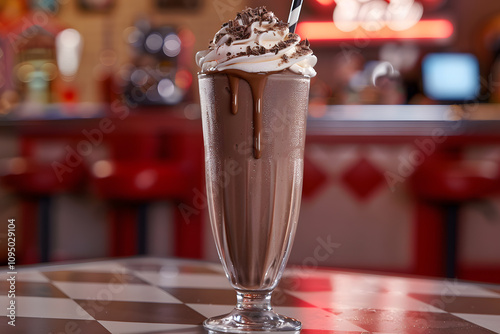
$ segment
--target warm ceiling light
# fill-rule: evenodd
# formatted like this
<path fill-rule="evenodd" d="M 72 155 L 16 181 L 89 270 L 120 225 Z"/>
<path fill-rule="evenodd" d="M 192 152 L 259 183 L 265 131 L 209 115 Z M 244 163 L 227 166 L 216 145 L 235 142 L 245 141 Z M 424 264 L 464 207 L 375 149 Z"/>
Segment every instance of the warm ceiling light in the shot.
<path fill-rule="evenodd" d="M 298 24 L 296 33 L 312 41 L 315 40 L 331 41 L 336 40 L 358 40 L 362 39 L 375 40 L 400 39 L 445 39 L 450 37 L 453 33 L 454 29 L 453 24 L 448 20 L 440 19 L 438 20 L 421 20 L 412 27 L 403 31 L 392 31 L 388 27 L 384 27 L 380 30 L 376 31 L 366 31 L 360 28 L 349 32 L 345 32 L 338 29 L 332 21 L 326 22 L 302 22 Z"/>
<path fill-rule="evenodd" d="M 336 0 L 317 0 L 315 1 L 321 5 L 326 6 L 327 6 L 331 5 L 336 2 L 334 1 Z"/>

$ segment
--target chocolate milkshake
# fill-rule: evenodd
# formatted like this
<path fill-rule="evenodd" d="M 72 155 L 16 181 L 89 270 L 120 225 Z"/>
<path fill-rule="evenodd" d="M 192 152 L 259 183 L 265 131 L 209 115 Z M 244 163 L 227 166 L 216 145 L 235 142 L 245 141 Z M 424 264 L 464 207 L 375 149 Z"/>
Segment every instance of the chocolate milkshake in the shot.
<path fill-rule="evenodd" d="M 272 13 L 262 7 L 243 11 L 235 19 L 223 25 L 210 44 L 209 49 L 198 54 L 197 60 L 202 69 L 199 79 L 205 149 L 207 191 L 211 224 L 219 256 L 229 279 L 238 294 L 238 305 L 230 315 L 206 320 L 205 327 L 220 330 L 221 323 L 231 329 L 254 330 L 260 326 L 267 329 L 294 330 L 301 327 L 298 321 L 274 314 L 269 303 L 271 293 L 281 277 L 293 241 L 299 212 L 302 184 L 303 155 L 310 77 L 315 75 L 313 67 L 316 61 L 307 41 L 301 41 L 298 35 L 288 33 L 288 25 L 278 20 Z"/>
<path fill-rule="evenodd" d="M 287 72 L 269 75 L 262 96 L 261 118 L 256 121 L 251 88 L 247 81 L 239 79 L 237 113 L 233 114 L 231 107 L 231 81 L 225 73 L 199 76 L 204 129 L 207 184 L 207 190 L 210 206 L 210 217 L 220 255 L 224 260 L 231 282 L 236 289 L 249 290 L 272 289 L 277 282 L 276 278 L 290 246 L 297 219 L 301 194 L 304 139 L 309 83 L 308 78 Z M 252 125 L 260 121 L 260 126 Z"/>

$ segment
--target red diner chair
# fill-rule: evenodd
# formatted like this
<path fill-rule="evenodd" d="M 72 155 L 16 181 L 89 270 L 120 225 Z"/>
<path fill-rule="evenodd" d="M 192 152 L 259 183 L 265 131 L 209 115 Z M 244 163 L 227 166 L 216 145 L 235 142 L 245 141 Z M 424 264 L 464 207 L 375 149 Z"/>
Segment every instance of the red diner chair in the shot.
<path fill-rule="evenodd" d="M 457 257 L 459 228 L 458 227 L 460 208 L 467 202 L 483 199 L 488 196 L 500 191 L 500 168 L 497 162 L 489 161 L 463 159 L 457 154 L 445 154 L 437 152 L 426 160 L 415 172 L 411 177 L 411 187 L 417 199 L 419 215 L 416 225 L 417 230 L 416 253 L 416 270 L 418 274 L 437 276 L 444 276 L 452 278 L 457 276 Z"/>
<path fill-rule="evenodd" d="M 22 151 L 20 156 L 4 160 L 0 177 L 1 183 L 20 199 L 21 215 L 21 225 L 19 229 L 20 242 L 23 246 L 20 255 L 19 262 L 23 264 L 42 262 L 48 262 L 51 258 L 52 205 L 51 204 L 53 196 L 67 192 L 76 191 L 82 184 L 86 176 L 86 170 L 82 158 L 82 163 L 74 163 L 68 168 L 63 152 L 58 159 L 51 161 L 42 161 L 36 157 L 37 143 L 47 140 L 68 143 L 67 138 L 52 138 L 45 136 L 30 135 L 22 137 L 21 142 Z M 69 143 L 66 147 L 70 147 Z M 63 169 L 59 169 L 62 165 Z"/>
<path fill-rule="evenodd" d="M 98 161 L 91 166 L 92 180 L 98 194 L 108 202 L 110 243 L 110 256 L 146 255 L 147 247 L 147 208 L 152 201 L 169 200 L 177 204 L 184 203 L 192 203 L 192 190 L 196 187 L 202 187 L 202 160 L 202 152 L 198 138 L 194 139 L 188 135 L 178 134 L 165 137 L 145 134 L 125 134 L 121 135 L 112 135 L 108 143 L 110 148 L 110 159 Z M 202 254 L 202 213 L 187 220 L 175 207 L 174 212 L 174 222 L 176 238 L 175 255 L 181 257 L 199 258 Z"/>

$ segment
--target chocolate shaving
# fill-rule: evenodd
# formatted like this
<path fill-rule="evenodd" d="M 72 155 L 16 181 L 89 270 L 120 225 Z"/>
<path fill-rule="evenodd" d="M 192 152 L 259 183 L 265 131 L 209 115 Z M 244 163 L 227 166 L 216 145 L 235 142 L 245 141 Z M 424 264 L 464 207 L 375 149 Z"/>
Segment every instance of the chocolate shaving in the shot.
<path fill-rule="evenodd" d="M 300 39 L 300 38 L 297 34 L 291 33 L 289 33 L 286 37 L 285 35 L 284 41 L 289 44 L 291 44 L 299 41 Z"/>
<path fill-rule="evenodd" d="M 293 55 L 294 57 L 298 57 L 310 54 L 312 53 L 312 50 L 310 48 L 310 44 L 308 40 L 307 39 L 300 41 L 301 42 L 296 45 L 296 51 Z"/>
<path fill-rule="evenodd" d="M 255 29 L 253 30 L 254 34 L 259 35 L 269 31 L 269 29 L 265 30 L 258 30 L 257 28 L 253 28 Z"/>
<path fill-rule="evenodd" d="M 288 47 L 287 43 L 283 42 L 284 41 L 279 41 L 278 43 L 268 50 L 271 52 L 275 54 L 277 54 L 279 51 L 284 49 Z"/>
<path fill-rule="evenodd" d="M 236 18 L 237 20 L 239 19 L 241 20 L 243 25 L 249 25 L 251 21 L 250 19 L 251 15 L 246 11 L 245 11 L 238 13 Z"/>
<path fill-rule="evenodd" d="M 299 45 L 304 48 L 309 48 L 310 46 L 310 44 L 307 38 L 304 40 L 300 41 Z"/>
<path fill-rule="evenodd" d="M 278 30 L 286 30 L 284 29 L 288 28 L 288 23 L 282 21 L 278 21 L 276 24 L 276 27 L 280 29 Z"/>
<path fill-rule="evenodd" d="M 216 35 L 215 38 L 215 39 L 214 43 L 217 44 L 220 40 L 220 39 L 226 35 L 225 33 L 220 33 Z"/>

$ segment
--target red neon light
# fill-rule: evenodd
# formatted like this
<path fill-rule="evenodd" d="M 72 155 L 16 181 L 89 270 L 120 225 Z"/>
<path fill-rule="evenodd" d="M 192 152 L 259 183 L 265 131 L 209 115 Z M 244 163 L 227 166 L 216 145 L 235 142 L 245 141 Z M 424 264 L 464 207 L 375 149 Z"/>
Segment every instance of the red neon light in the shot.
<path fill-rule="evenodd" d="M 302 22 L 298 24 L 296 33 L 310 40 L 321 40 L 325 41 L 338 40 L 368 39 L 375 40 L 398 39 L 444 39 L 448 38 L 453 34 L 454 28 L 452 22 L 442 19 L 437 20 L 421 20 L 412 27 L 403 31 L 394 31 L 385 26 L 381 30 L 372 32 L 359 28 L 351 32 L 345 32 L 338 29 L 333 22 Z"/>

